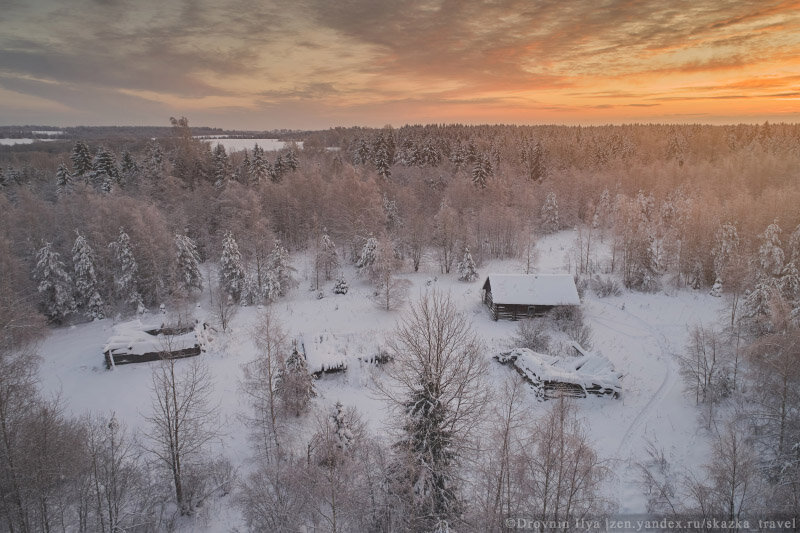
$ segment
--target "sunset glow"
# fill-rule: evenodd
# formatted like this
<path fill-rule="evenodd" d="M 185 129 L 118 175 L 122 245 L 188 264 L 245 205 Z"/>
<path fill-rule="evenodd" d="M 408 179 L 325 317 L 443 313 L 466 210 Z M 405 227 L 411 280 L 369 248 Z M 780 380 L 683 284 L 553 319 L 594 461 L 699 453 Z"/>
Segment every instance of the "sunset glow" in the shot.
<path fill-rule="evenodd" d="M 409 2 L 358 0 L 331 2 L 323 0 L 258 2 L 245 0 L 151 1 L 80 0 L 68 4 L 46 0 L 5 1 L 0 21 L 0 122 L 4 124 L 162 124 L 172 115 L 187 115 L 193 123 L 232 128 L 316 128 L 356 124 L 376 126 L 421 122 L 510 123 L 553 123 L 690 122 L 727 123 L 799 120 L 800 112 L 800 1 L 569 2 L 508 0 L 489 3 L 436 0 Z"/>

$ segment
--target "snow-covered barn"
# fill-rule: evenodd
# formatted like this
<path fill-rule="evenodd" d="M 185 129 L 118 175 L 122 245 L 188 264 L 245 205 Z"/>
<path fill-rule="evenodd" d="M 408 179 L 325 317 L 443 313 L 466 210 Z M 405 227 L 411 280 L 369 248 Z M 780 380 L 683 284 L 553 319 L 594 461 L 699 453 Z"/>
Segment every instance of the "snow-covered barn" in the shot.
<path fill-rule="evenodd" d="M 573 277 L 568 274 L 535 274 L 531 275 L 513 274 L 490 274 L 486 279 L 482 287 L 483 291 L 483 301 L 491 311 L 493 319 L 504 318 L 515 320 L 519 318 L 541 315 L 557 306 L 575 306 L 580 305 L 580 300 Z"/>
<path fill-rule="evenodd" d="M 138 320 L 115 325 L 112 335 L 103 349 L 107 369 L 123 364 L 154 361 L 166 358 L 181 358 L 199 355 L 203 350 L 203 346 L 205 334 L 205 325 L 198 323 L 191 325 L 170 327 L 163 324 L 159 325 L 152 325 L 144 324 Z"/>
<path fill-rule="evenodd" d="M 576 356 L 556 356 L 538 353 L 524 348 L 517 348 L 509 352 L 502 353 L 494 357 L 502 364 L 511 365 L 536 391 L 538 396 L 545 400 L 564 396 L 584 398 L 590 395 L 601 396 L 619 397 L 621 393 L 621 385 L 622 373 L 616 371 L 610 361 L 601 354 L 588 352 L 573 341 L 572 346 L 575 350 Z"/>

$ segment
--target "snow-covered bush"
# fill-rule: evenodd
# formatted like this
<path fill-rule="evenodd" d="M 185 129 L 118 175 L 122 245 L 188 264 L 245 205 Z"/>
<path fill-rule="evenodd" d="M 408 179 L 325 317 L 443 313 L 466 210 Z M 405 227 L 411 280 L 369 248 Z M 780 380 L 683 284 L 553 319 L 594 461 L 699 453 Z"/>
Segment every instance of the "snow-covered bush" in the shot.
<path fill-rule="evenodd" d="M 526 348 L 536 352 L 545 353 L 549 350 L 551 337 L 546 333 L 546 329 L 543 321 L 534 319 L 532 320 L 523 320 L 518 322 L 515 337 L 514 335 L 511 348 Z"/>
<path fill-rule="evenodd" d="M 590 285 L 591 289 L 598 297 L 603 298 L 610 296 L 620 296 L 622 293 L 622 289 L 618 282 L 613 277 L 606 277 L 596 276 L 591 279 Z"/>

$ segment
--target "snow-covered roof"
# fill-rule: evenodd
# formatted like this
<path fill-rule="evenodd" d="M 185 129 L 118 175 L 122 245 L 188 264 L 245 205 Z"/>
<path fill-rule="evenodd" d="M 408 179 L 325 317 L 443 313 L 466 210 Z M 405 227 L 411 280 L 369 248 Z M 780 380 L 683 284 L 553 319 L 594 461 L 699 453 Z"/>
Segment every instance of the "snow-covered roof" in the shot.
<path fill-rule="evenodd" d="M 579 305 L 580 301 L 573 277 L 569 274 L 534 274 L 530 275 L 516 274 L 490 274 L 484 283 L 483 289 L 491 288 L 492 300 L 495 304 L 517 305 L 544 305 L 548 306 L 563 305 Z"/>
<path fill-rule="evenodd" d="M 528 349 L 520 348 L 501 354 L 496 358 L 502 363 L 512 362 L 529 381 L 536 386 L 543 386 L 545 382 L 557 382 L 577 385 L 585 389 L 595 386 L 613 390 L 618 393 L 621 389 L 620 382 L 622 374 L 614 369 L 610 361 L 598 353 L 587 352 L 575 343 L 571 343 L 582 356 L 576 357 L 560 357 L 538 353 Z"/>
<path fill-rule="evenodd" d="M 309 372 L 313 374 L 329 371 L 336 369 L 347 369 L 346 348 L 339 345 L 335 336 L 326 331 L 309 335 L 310 342 L 306 342 L 301 334 L 300 338 L 306 357 L 306 362 Z"/>
<path fill-rule="evenodd" d="M 124 353 L 134 355 L 141 355 L 166 351 L 177 351 L 192 347 L 198 344 L 197 331 L 191 331 L 178 335 L 173 335 L 153 334 L 148 332 L 158 331 L 163 327 L 155 324 L 143 324 L 139 319 L 129 322 L 121 323 L 114 326 L 112 335 L 103 349 L 103 353 Z"/>

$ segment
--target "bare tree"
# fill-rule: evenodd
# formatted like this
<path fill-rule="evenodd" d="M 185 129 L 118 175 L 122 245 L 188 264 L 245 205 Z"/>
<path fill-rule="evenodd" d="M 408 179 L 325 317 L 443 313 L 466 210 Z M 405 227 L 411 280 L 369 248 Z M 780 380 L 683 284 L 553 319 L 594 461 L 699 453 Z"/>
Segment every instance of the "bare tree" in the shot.
<path fill-rule="evenodd" d="M 266 462 L 270 462 L 281 456 L 281 437 L 283 430 L 283 415 L 277 391 L 277 387 L 280 373 L 284 366 L 284 354 L 288 348 L 287 337 L 273 310 L 267 306 L 258 316 L 251 328 L 251 337 L 258 350 L 258 357 L 243 366 L 244 377 L 241 387 L 243 391 L 249 398 L 252 411 L 246 418 L 253 429 L 253 436 L 259 456 Z"/>
<path fill-rule="evenodd" d="M 721 400 L 729 394 L 732 386 L 730 382 L 730 367 L 728 354 L 722 336 L 713 328 L 699 325 L 692 328 L 690 342 L 685 355 L 679 356 L 681 371 L 687 383 L 693 390 L 697 404 L 704 403 L 707 407 L 707 421 L 709 425 L 713 422 L 714 408 Z"/>
<path fill-rule="evenodd" d="M 482 381 L 487 366 L 481 344 L 464 315 L 457 311 L 449 296 L 433 291 L 414 304 L 399 325 L 388 345 L 395 361 L 389 369 L 390 383 L 378 384 L 380 390 L 398 412 L 401 436 L 395 445 L 396 457 L 391 484 L 394 492 L 403 503 L 407 528 L 430 530 L 458 522 L 464 509 L 458 486 L 458 466 L 485 404 L 487 393 Z"/>
<path fill-rule="evenodd" d="M 10 531 L 29 531 L 32 526 L 28 514 L 25 494 L 25 479 L 21 470 L 25 446 L 23 442 L 23 427 L 26 420 L 33 414 L 37 401 L 36 385 L 38 360 L 35 354 L 35 342 L 43 330 L 44 321 L 27 299 L 13 293 L 9 278 L 2 275 L 0 279 L 0 499 L 2 517 Z M 4 268 L 2 272 L 6 275 L 10 271 Z"/>
<path fill-rule="evenodd" d="M 756 340 L 748 349 L 753 385 L 753 397 L 755 405 L 753 412 L 754 421 L 759 427 L 760 437 L 770 451 L 771 460 L 780 464 L 789 457 L 796 454 L 795 442 L 800 442 L 800 414 L 796 408 L 800 403 L 800 369 L 797 364 L 800 353 L 800 328 L 786 322 L 786 328 Z"/>
<path fill-rule="evenodd" d="M 373 299 L 377 306 L 387 311 L 400 306 L 405 302 L 410 284 L 409 280 L 395 277 L 400 267 L 400 261 L 395 255 L 391 245 L 388 241 L 383 240 L 379 242 L 376 261 L 372 266 L 371 277 L 375 285 L 375 291 Z"/>
<path fill-rule="evenodd" d="M 241 484 L 237 497 L 237 503 L 243 514 L 250 531 L 298 531 L 308 513 L 309 503 L 306 490 L 303 485 L 306 480 L 304 475 L 305 457 L 301 460 L 287 455 L 281 460 L 270 463 L 260 462 L 253 473 Z"/>
<path fill-rule="evenodd" d="M 523 498 L 522 508 L 538 520 L 559 522 L 586 519 L 596 520 L 608 514 L 612 507 L 610 501 L 603 496 L 602 484 L 611 472 L 591 446 L 588 436 L 584 433 L 575 414 L 575 408 L 567 399 L 561 398 L 553 403 L 549 410 L 534 426 L 536 430 L 529 433 L 516 455 L 519 459 L 517 473 Z"/>
<path fill-rule="evenodd" d="M 142 473 L 143 466 L 138 459 L 137 451 L 123 426 L 112 413 L 111 417 L 99 416 L 86 420 L 87 432 L 86 445 L 89 459 L 88 496 L 87 529 L 112 533 L 147 523 L 152 520 L 146 505 L 147 499 L 143 493 L 146 489 L 145 477 Z"/>
<path fill-rule="evenodd" d="M 534 422 L 524 404 L 524 395 L 527 389 L 523 380 L 518 376 L 514 375 L 503 383 L 499 396 L 493 403 L 486 433 L 488 437 L 476 454 L 477 466 L 472 497 L 473 504 L 468 512 L 467 521 L 477 529 L 483 531 L 502 531 L 504 527 L 504 519 L 522 515 L 523 511 L 520 506 L 522 496 L 516 469 L 516 456 L 522 431 L 526 425 L 531 426 Z"/>
<path fill-rule="evenodd" d="M 175 499 L 181 514 L 191 514 L 197 502 L 193 500 L 196 487 L 192 486 L 191 479 L 205 459 L 208 444 L 216 434 L 217 409 L 211 402 L 213 384 L 207 367 L 201 358 L 183 359 L 164 358 L 152 371 L 152 414 L 146 417 L 150 427 L 146 432 L 149 442 L 146 447 L 168 471 L 172 480 Z"/>
<path fill-rule="evenodd" d="M 233 318 L 238 311 L 239 307 L 238 303 L 226 292 L 221 284 L 219 284 L 212 289 L 212 314 L 215 320 L 223 332 L 227 331 Z"/>
<path fill-rule="evenodd" d="M 317 430 L 308 446 L 308 465 L 306 476 L 310 499 L 314 502 L 312 520 L 321 523 L 324 530 L 334 532 L 373 529 L 371 505 L 367 504 L 371 498 L 369 485 L 371 462 L 361 460 L 364 455 L 369 455 L 371 443 L 362 420 L 354 408 L 345 408 L 338 402 L 327 415 L 317 419 Z"/>

